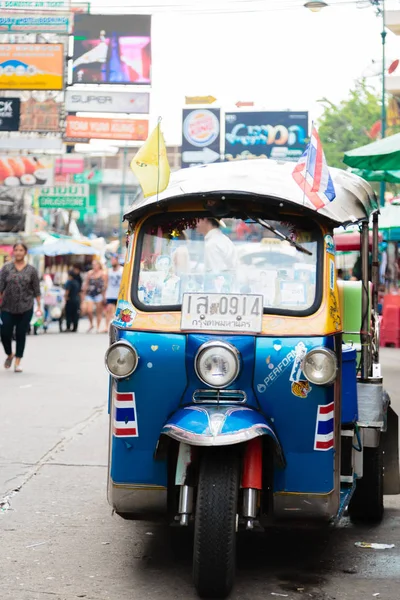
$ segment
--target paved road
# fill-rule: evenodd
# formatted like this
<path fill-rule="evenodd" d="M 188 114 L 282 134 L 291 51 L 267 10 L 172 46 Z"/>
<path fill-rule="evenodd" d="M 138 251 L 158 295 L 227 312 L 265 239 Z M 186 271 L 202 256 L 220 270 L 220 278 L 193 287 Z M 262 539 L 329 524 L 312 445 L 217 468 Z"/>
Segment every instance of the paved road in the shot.
<path fill-rule="evenodd" d="M 171 554 L 163 524 L 126 522 L 112 515 L 105 498 L 107 452 L 106 377 L 103 368 L 103 354 L 107 344 L 106 335 L 48 334 L 29 339 L 24 374 L 0 371 L 0 498 L 9 502 L 9 510 L 0 511 L 0 600 L 72 600 L 80 597 L 89 600 L 171 600 L 177 598 L 196 599 L 191 584 L 190 550 L 184 559 L 176 560 Z M 400 499 L 387 498 L 387 510 L 384 522 L 377 528 L 355 528 L 345 520 L 334 531 L 302 532 L 275 531 L 240 540 L 237 584 L 231 599 L 236 600 L 261 600 L 286 597 L 290 600 L 363 600 L 376 597 L 380 600 L 398 600 L 400 596 Z M 386 383 L 396 407 L 400 410 L 400 351 L 387 349 L 383 353 Z M 394 550 L 376 551 L 356 548 L 353 543 L 359 540 L 397 544 Z"/>

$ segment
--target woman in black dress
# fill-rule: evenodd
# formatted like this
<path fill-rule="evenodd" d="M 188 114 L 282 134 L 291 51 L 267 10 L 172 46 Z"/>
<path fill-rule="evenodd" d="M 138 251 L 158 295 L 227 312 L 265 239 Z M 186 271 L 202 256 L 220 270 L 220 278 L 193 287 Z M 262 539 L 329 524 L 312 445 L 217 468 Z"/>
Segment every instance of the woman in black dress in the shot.
<path fill-rule="evenodd" d="M 20 363 L 24 353 L 27 332 L 32 316 L 35 297 L 40 313 L 40 287 L 38 273 L 34 267 L 26 263 L 27 247 L 22 243 L 16 243 L 13 248 L 13 261 L 4 265 L 0 272 L 0 300 L 2 325 L 1 326 L 1 340 L 7 357 L 4 364 L 5 369 L 9 370 L 15 357 L 15 372 L 20 373 L 22 369 Z M 12 350 L 12 339 L 14 327 L 16 331 L 16 351 L 14 356 Z"/>

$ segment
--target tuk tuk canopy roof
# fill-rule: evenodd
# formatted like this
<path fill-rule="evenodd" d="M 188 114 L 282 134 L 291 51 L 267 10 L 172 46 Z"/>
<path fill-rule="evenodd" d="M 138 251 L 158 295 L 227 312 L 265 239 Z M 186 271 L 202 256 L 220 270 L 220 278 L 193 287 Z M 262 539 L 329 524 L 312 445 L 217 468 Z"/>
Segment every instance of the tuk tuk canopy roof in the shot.
<path fill-rule="evenodd" d="M 196 198 L 209 197 L 221 198 L 226 195 L 228 200 L 233 195 L 242 197 L 246 194 L 253 199 L 257 198 L 268 203 L 268 199 L 280 200 L 294 205 L 303 212 L 328 219 L 333 226 L 367 220 L 372 212 L 378 210 L 377 199 L 370 185 L 360 177 L 339 169 L 331 168 L 330 172 L 335 186 L 336 198 L 325 207 L 317 212 L 304 195 L 302 190 L 294 180 L 292 175 L 295 164 L 291 162 L 282 162 L 266 159 L 253 159 L 213 164 L 183 169 L 172 174 L 168 188 L 157 196 L 145 198 L 141 196 L 135 201 L 125 215 L 128 220 L 135 220 L 153 208 Z"/>

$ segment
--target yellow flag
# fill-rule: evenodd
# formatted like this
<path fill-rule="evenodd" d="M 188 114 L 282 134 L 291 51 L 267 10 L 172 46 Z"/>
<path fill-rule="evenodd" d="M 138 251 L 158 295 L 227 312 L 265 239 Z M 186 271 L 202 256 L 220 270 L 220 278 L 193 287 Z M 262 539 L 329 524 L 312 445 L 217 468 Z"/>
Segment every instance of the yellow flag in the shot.
<path fill-rule="evenodd" d="M 131 169 L 137 177 L 142 188 L 145 197 L 152 196 L 165 190 L 168 186 L 170 175 L 170 169 L 168 161 L 164 137 L 160 129 L 160 122 L 156 127 L 146 141 L 136 154 L 131 163 Z"/>

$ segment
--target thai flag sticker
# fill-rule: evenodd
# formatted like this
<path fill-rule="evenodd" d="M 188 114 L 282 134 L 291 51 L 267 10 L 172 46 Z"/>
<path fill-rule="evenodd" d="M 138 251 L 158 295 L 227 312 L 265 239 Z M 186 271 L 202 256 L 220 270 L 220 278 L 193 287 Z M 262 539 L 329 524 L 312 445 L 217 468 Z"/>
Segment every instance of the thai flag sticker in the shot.
<path fill-rule="evenodd" d="M 334 402 L 327 405 L 318 405 L 314 445 L 314 450 L 319 451 L 326 451 L 334 448 Z"/>
<path fill-rule="evenodd" d="M 114 423 L 113 432 L 115 437 L 138 437 L 137 415 L 136 408 L 135 397 L 134 393 L 122 393 L 116 392 L 114 399 Z"/>

